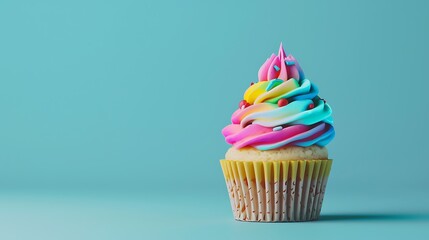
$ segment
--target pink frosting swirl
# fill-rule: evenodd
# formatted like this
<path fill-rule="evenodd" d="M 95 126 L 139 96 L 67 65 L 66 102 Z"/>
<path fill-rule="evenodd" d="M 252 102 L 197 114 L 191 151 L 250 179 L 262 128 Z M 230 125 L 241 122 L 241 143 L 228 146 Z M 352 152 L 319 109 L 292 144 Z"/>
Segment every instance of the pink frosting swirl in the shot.
<path fill-rule="evenodd" d="M 309 126 L 307 125 L 293 125 L 278 131 L 273 131 L 271 127 L 266 127 L 256 124 L 252 124 L 243 129 L 239 124 L 232 124 L 224 128 L 222 132 L 226 138 L 225 138 L 228 143 L 233 145 L 237 148 L 241 148 L 247 146 L 253 146 L 261 150 L 267 150 L 289 145 L 304 146 L 310 146 L 316 144 L 320 146 L 326 145 L 333 137 L 333 126 L 327 123 L 322 122 Z"/>
<path fill-rule="evenodd" d="M 278 55 L 272 54 L 259 69 L 258 74 L 259 81 L 267 81 L 273 79 L 280 79 L 285 81 L 291 78 L 298 80 L 304 79 L 304 75 L 303 71 L 298 63 L 295 58 L 291 55 L 287 55 L 284 50 L 282 44 L 280 44 L 279 52 Z"/>

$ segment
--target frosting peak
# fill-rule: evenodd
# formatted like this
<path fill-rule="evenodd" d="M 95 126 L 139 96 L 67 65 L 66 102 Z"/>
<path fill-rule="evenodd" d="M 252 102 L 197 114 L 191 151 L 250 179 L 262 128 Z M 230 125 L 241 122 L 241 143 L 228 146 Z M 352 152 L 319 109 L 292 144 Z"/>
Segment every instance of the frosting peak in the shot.
<path fill-rule="evenodd" d="M 304 74 L 301 68 L 295 58 L 291 55 L 287 55 L 281 42 L 279 50 L 278 55 L 272 54 L 264 63 L 260 68 L 258 72 L 258 77 L 260 82 L 262 81 L 266 81 L 274 79 L 280 79 L 285 81 L 292 78 L 299 80 L 304 79 Z"/>
<path fill-rule="evenodd" d="M 239 107 L 233 114 L 231 120 L 232 124 L 225 127 L 222 131 L 226 141 L 238 148 L 249 146 L 262 150 L 268 150 L 292 145 L 305 147 L 313 145 L 325 146 L 333 139 L 335 132 L 333 127 L 332 110 L 325 100 L 320 98 L 318 88 L 309 80 L 305 78 L 302 70 L 294 57 L 285 53 L 281 43 L 278 55 L 272 54 L 261 67 L 258 74 L 259 82 L 251 85 L 245 92 Z"/>

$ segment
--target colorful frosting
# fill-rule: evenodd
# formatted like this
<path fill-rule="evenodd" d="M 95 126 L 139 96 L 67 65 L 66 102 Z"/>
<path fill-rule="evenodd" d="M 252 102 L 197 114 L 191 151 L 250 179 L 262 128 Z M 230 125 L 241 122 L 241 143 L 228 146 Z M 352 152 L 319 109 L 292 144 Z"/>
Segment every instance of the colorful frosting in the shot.
<path fill-rule="evenodd" d="M 326 102 L 318 96 L 318 87 L 304 77 L 304 73 L 295 58 L 291 55 L 287 56 L 281 44 L 278 56 L 273 54 L 261 67 L 258 73 L 259 82 L 251 85 L 244 94 L 244 100 L 240 101 L 239 109 L 234 112 L 231 119 L 232 123 L 224 128 L 222 132 L 227 142 L 237 148 L 249 146 L 262 150 L 269 150 L 292 145 L 305 147 L 313 145 L 325 146 L 332 140 L 335 134 L 332 117 L 332 110 Z"/>

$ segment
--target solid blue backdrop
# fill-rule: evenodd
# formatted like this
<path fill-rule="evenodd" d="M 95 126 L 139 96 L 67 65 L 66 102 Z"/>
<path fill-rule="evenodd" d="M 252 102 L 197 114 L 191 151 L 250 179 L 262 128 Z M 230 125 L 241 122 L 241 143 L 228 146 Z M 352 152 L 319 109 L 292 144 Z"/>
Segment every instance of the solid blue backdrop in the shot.
<path fill-rule="evenodd" d="M 64 1 L 38 1 L 1 1 L 0 6 L 0 184 L 5 206 L 26 199 L 13 195 L 47 193 L 94 193 L 107 194 L 123 192 L 137 194 L 146 201 L 143 205 L 150 210 L 167 196 L 171 201 L 161 205 L 170 207 L 181 203 L 189 207 L 207 200 L 212 210 L 197 217 L 207 219 L 222 216 L 218 223 L 233 224 L 224 182 L 219 163 L 228 147 L 220 132 L 229 121 L 250 82 L 257 81 L 258 67 L 283 43 L 287 52 L 295 56 L 307 75 L 320 88 L 320 94 L 332 106 L 337 136 L 328 148 L 334 161 L 324 208 L 333 212 L 372 212 L 380 206 L 391 206 L 391 210 L 400 211 L 400 206 L 414 206 L 417 212 L 429 211 L 424 200 L 428 195 L 429 146 L 427 125 L 429 114 L 427 104 L 429 39 L 427 10 L 429 6 L 425 1 L 234 1 Z M 33 200 L 8 207 L 10 216 L 20 216 L 14 209 L 32 208 Z M 173 218 L 189 214 L 165 210 Z M 92 216 L 96 222 L 104 216 L 94 212 Z M 46 226 L 56 223 L 54 216 L 47 220 Z M 81 211 L 90 200 L 81 200 Z M 75 212 L 62 205 L 64 212 Z M 115 223 L 98 225 L 100 229 Z M 196 196 L 188 201 L 182 196 Z M 161 222 L 165 219 L 163 214 L 157 216 Z M 156 223 L 147 220 L 146 227 Z M 397 231 L 391 236 L 401 236 Z M 137 224 L 135 230 L 143 227 Z"/>

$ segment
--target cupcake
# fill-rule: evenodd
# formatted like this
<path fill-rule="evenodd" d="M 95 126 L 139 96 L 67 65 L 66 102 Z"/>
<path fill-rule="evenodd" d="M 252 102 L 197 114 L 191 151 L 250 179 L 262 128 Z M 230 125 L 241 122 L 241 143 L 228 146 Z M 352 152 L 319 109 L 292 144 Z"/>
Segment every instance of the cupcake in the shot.
<path fill-rule="evenodd" d="M 319 92 L 315 84 L 305 77 L 301 67 L 293 56 L 285 53 L 281 44 L 278 55 L 272 54 L 259 69 L 257 83 L 251 83 L 240 102 L 237 110 L 232 114 L 231 123 L 222 130 L 226 142 L 233 146 L 226 152 L 225 159 L 220 161 L 228 191 L 234 218 L 243 221 L 277 222 L 306 221 L 315 220 L 319 218 L 328 178 L 332 162 L 325 147 L 333 138 L 335 134 L 331 115 L 332 111 L 326 101 L 318 96 Z"/>

